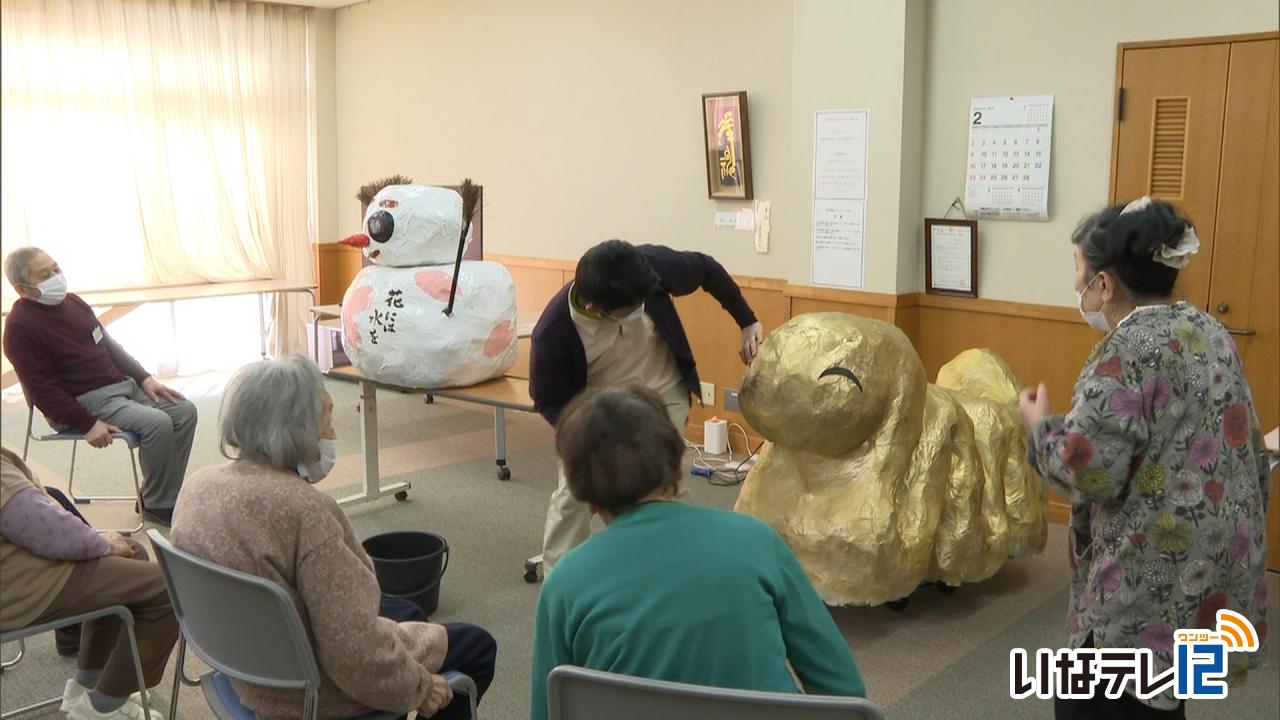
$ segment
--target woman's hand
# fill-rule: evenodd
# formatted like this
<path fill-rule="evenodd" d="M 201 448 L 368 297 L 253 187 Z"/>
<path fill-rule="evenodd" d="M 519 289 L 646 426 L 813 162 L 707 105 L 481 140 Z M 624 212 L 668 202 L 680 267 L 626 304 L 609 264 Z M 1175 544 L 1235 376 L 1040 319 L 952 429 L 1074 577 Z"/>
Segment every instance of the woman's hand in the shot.
<path fill-rule="evenodd" d="M 742 329 L 742 341 L 740 349 L 740 358 L 745 365 L 750 365 L 755 358 L 759 347 L 764 338 L 763 327 L 760 322 L 756 322 Z"/>
<path fill-rule="evenodd" d="M 128 539 L 116 532 L 109 531 L 103 534 L 109 545 L 109 555 L 125 558 L 130 558 L 134 557 L 134 550 Z"/>
<path fill-rule="evenodd" d="M 432 688 L 419 710 L 419 714 L 424 717 L 430 717 L 449 704 L 453 698 L 453 693 L 448 684 L 448 680 L 442 675 L 432 674 L 430 677 L 432 681 Z"/>
<path fill-rule="evenodd" d="M 1024 425 L 1029 428 L 1036 424 L 1046 416 L 1051 414 L 1047 386 L 1041 382 L 1036 389 L 1024 388 L 1021 392 L 1019 398 L 1019 408 Z"/>

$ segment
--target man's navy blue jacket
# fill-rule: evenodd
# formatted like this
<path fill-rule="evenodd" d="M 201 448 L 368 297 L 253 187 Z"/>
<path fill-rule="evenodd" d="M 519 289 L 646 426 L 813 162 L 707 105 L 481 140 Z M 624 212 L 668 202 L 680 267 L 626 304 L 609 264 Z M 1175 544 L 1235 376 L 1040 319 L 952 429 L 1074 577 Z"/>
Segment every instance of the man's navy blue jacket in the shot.
<path fill-rule="evenodd" d="M 734 280 L 716 260 L 702 253 L 676 251 L 660 245 L 641 245 L 637 248 L 660 278 L 660 286 L 644 300 L 645 311 L 673 354 L 682 377 L 682 384 L 692 395 L 700 393 L 695 359 L 672 297 L 687 295 L 699 289 L 708 291 L 742 328 L 755 324 L 756 317 Z M 530 392 L 539 413 L 554 427 L 563 408 L 587 386 L 587 367 L 585 350 L 572 319 L 569 307 L 569 283 L 553 297 L 543 312 L 532 334 L 530 365 Z"/>

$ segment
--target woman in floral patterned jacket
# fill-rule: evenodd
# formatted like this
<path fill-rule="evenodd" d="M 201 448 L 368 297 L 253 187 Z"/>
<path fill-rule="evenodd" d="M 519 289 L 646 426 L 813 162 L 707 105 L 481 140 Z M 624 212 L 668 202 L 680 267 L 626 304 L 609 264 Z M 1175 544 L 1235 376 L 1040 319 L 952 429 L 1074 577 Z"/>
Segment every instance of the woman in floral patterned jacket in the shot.
<path fill-rule="evenodd" d="M 1150 648 L 1157 675 L 1172 667 L 1175 629 L 1216 627 L 1216 611 L 1226 608 L 1246 616 L 1265 640 L 1267 467 L 1264 446 L 1250 391 L 1233 340 L 1221 324 L 1189 303 L 1170 300 L 1178 271 L 1200 247 L 1193 228 L 1167 204 L 1144 197 L 1126 206 L 1115 205 L 1085 219 L 1074 233 L 1077 300 L 1086 322 L 1106 335 L 1094 349 L 1076 383 L 1067 415 L 1052 414 L 1045 385 L 1023 391 L 1021 410 L 1029 431 L 1029 460 L 1046 482 L 1070 500 L 1071 647 Z M 1121 699 L 1056 700 L 1056 717 L 1185 717 L 1185 704 L 1172 689 L 1142 701 L 1134 696 L 1132 682 Z M 1228 653 L 1228 682 L 1237 682 L 1265 656 L 1265 651 Z"/>

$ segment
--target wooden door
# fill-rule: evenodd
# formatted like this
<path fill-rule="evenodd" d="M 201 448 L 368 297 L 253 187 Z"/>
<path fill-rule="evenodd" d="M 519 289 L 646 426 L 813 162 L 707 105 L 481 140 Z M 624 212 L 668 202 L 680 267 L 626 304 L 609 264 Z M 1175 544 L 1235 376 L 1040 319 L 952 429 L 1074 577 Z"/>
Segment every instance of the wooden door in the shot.
<path fill-rule="evenodd" d="M 1174 297 L 1189 300 L 1203 309 L 1207 303 L 1214 241 L 1223 122 L 1230 43 L 1222 43 L 1169 47 L 1121 48 L 1119 61 L 1121 95 L 1118 100 L 1112 202 L 1125 202 L 1146 195 L 1169 202 L 1194 223 L 1202 245 L 1200 255 L 1180 273 Z"/>
<path fill-rule="evenodd" d="M 1112 200 L 1116 203 L 1146 194 L 1171 202 L 1195 224 L 1202 243 L 1200 254 L 1181 273 L 1174 295 L 1192 301 L 1231 329 L 1241 356 L 1264 432 L 1280 424 L 1280 112 L 1280 38 L 1275 32 L 1257 35 L 1122 45 L 1117 56 L 1119 95 L 1113 149 Z M 1280 479 L 1273 473 L 1268 519 L 1268 568 L 1280 571 Z"/>
<path fill-rule="evenodd" d="M 1213 256 L 1209 311 L 1231 330 L 1239 350 L 1264 432 L 1280 424 L 1280 40 L 1233 43 L 1231 49 L 1218 206 L 1217 246 Z M 1269 568 L 1280 569 L 1280 479 L 1273 473 L 1268 529 Z"/>
<path fill-rule="evenodd" d="M 1217 225 L 1217 245 L 1213 258 L 1208 310 L 1233 332 L 1249 381 L 1264 431 L 1280 425 L 1280 51 L 1280 40 L 1238 43 L 1232 44 L 1225 121 Z"/>

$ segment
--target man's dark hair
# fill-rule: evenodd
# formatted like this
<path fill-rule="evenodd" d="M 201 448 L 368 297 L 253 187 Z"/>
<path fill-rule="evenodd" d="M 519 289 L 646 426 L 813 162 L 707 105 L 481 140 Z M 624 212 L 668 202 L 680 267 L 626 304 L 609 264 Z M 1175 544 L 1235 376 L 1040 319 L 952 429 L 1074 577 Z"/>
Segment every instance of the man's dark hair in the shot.
<path fill-rule="evenodd" d="M 670 421 L 661 398 L 651 390 L 638 386 L 626 386 L 586 392 L 571 402 L 557 424 L 556 445 L 571 493 L 578 501 L 589 503 L 616 516 L 659 488 L 668 487 L 674 491 L 679 483 L 684 445 L 681 434 Z"/>
<path fill-rule="evenodd" d="M 1161 246 L 1175 248 L 1191 224 L 1177 214 L 1171 205 L 1154 199 L 1146 208 L 1121 215 L 1125 204 L 1112 205 L 1085 218 L 1073 233 L 1072 242 L 1079 247 L 1087 268 L 1092 275 L 1105 269 L 1116 275 L 1126 288 L 1139 297 L 1164 298 L 1171 295 L 1179 270 L 1154 261 L 1154 255 Z"/>
<path fill-rule="evenodd" d="M 574 291 L 580 303 L 594 305 L 605 312 L 634 307 L 642 303 L 645 298 L 657 290 L 661 283 L 660 278 L 637 248 L 622 240 L 612 239 L 590 248 L 579 260 L 575 274 Z"/>

